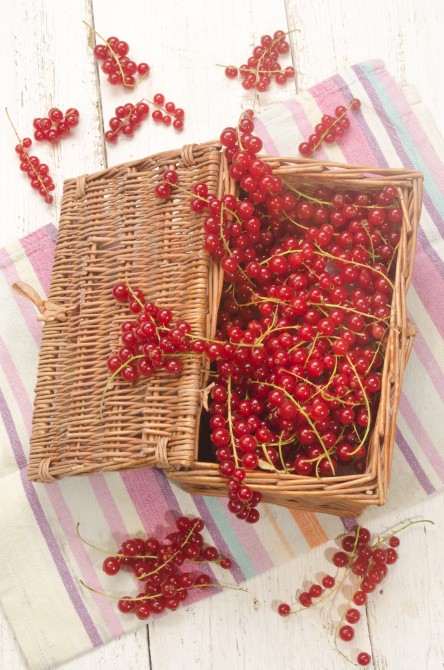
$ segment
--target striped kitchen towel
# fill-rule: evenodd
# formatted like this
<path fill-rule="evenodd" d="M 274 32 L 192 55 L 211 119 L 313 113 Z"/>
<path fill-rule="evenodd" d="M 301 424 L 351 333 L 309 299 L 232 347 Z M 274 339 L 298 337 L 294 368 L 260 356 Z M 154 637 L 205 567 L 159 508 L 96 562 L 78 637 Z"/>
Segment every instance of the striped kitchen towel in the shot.
<path fill-rule="evenodd" d="M 253 527 L 240 522 L 226 511 L 226 500 L 190 496 L 165 479 L 161 471 L 147 470 L 67 479 L 47 485 L 29 483 L 26 478 L 26 464 L 41 328 L 32 305 L 11 293 L 10 286 L 17 279 L 28 283 L 44 294 L 48 291 L 56 230 L 49 225 L 0 252 L 1 283 L 0 324 L 0 409 L 1 413 L 0 474 L 0 600 L 30 667 L 42 670 L 89 650 L 143 623 L 118 613 L 114 602 L 81 588 L 80 578 L 101 592 L 123 592 L 129 576 L 108 579 L 100 569 L 103 556 L 83 545 L 76 536 L 76 521 L 81 523 L 83 534 L 98 545 L 112 547 L 130 534 L 158 532 L 171 527 L 172 517 L 179 513 L 200 515 L 206 521 L 207 535 L 220 551 L 234 558 L 233 577 L 239 583 L 343 532 L 347 520 L 265 506 L 260 523 Z M 389 502 L 384 508 L 365 511 L 364 518 L 380 515 L 442 489 L 444 481 L 444 441 L 439 419 L 444 414 L 444 316 L 442 296 L 444 292 L 444 144 L 415 90 L 409 87 L 400 90 L 380 60 L 357 65 L 285 103 L 261 111 L 257 126 L 268 154 L 296 155 L 299 142 L 310 134 L 319 117 L 356 96 L 362 102 L 361 111 L 354 113 L 349 131 L 339 144 L 320 150 L 318 156 L 335 161 L 372 165 L 413 167 L 425 173 L 424 207 L 419 236 L 414 277 L 408 296 L 409 316 L 420 327 L 406 375 L 399 417 Z"/>

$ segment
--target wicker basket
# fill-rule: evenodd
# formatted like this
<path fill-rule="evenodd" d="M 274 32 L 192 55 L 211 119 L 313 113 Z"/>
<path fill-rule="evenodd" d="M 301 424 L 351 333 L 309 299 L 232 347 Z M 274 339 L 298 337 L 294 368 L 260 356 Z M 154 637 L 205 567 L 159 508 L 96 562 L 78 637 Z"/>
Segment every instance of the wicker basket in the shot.
<path fill-rule="evenodd" d="M 109 377 L 104 362 L 116 347 L 121 322 L 127 318 L 127 309 L 117 307 L 110 290 L 115 282 L 127 277 L 133 286 L 141 286 L 148 298 L 173 310 L 175 317 L 189 321 L 195 334 L 210 337 L 214 334 L 223 278 L 221 270 L 203 250 L 203 215 L 189 213 L 188 196 L 179 193 L 164 203 L 155 198 L 153 191 L 166 167 L 178 169 L 182 186 L 187 189 L 197 181 L 205 181 L 212 193 L 235 192 L 217 141 L 161 154 L 66 182 L 50 293 L 48 303 L 31 294 L 45 320 L 37 385 L 28 475 L 31 480 L 46 482 L 66 476 L 153 466 L 163 467 L 186 491 L 204 495 L 226 496 L 226 480 L 220 476 L 218 465 L 199 456 L 199 421 L 205 394 L 208 372 L 201 357 L 186 359 L 183 375 L 178 378 L 160 372 L 148 381 L 129 386 L 121 382 L 108 389 L 101 418 L 101 398 Z M 303 192 L 310 193 L 321 184 L 341 189 L 373 190 L 390 183 L 397 186 L 404 214 L 397 258 L 390 329 L 384 361 L 379 409 L 369 442 L 366 472 L 362 474 L 322 478 L 254 471 L 248 474 L 246 482 L 262 493 L 265 501 L 285 506 L 340 515 L 357 516 L 368 504 L 384 504 L 389 482 L 397 413 L 403 375 L 412 345 L 414 327 L 407 322 L 405 296 L 411 277 L 421 202 L 422 174 L 408 170 L 382 169 L 298 159 L 266 157 L 275 172 Z"/>
<path fill-rule="evenodd" d="M 265 502 L 302 510 L 348 516 L 357 516 L 369 505 L 384 505 L 390 478 L 396 427 L 396 417 L 405 367 L 409 358 L 416 330 L 406 316 L 406 293 L 412 277 L 417 232 L 422 202 L 422 174 L 411 170 L 375 168 L 364 166 L 319 162 L 288 157 L 266 157 L 273 168 L 273 173 L 285 178 L 285 182 L 310 195 L 320 185 L 333 188 L 369 191 L 379 189 L 387 183 L 398 187 L 400 203 L 404 213 L 401 228 L 401 234 L 396 261 L 390 328 L 384 360 L 379 408 L 368 444 L 367 467 L 363 474 L 329 477 L 312 477 L 257 471 L 247 471 L 246 483 L 261 493 Z M 200 461 L 198 443 L 194 462 L 189 470 L 182 472 L 170 472 L 169 476 L 179 482 L 186 491 L 196 494 L 222 496 L 226 495 L 226 479 L 220 476 L 218 464 Z"/>

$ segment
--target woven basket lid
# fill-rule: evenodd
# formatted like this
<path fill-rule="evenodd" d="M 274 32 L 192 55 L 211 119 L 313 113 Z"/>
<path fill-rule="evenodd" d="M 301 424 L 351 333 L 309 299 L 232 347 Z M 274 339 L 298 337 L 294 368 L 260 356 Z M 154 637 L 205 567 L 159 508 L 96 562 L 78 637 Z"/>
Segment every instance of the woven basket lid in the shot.
<path fill-rule="evenodd" d="M 195 335 L 205 335 L 215 328 L 209 317 L 209 294 L 214 283 L 210 276 L 210 260 L 203 248 L 203 215 L 190 212 L 188 194 L 177 191 L 165 202 L 155 197 L 154 190 L 166 168 L 176 168 L 182 189 L 190 192 L 197 181 L 206 182 L 211 193 L 222 193 L 220 145 L 213 142 L 167 152 L 65 182 L 49 299 L 38 305 L 44 322 L 34 410 L 28 473 L 29 479 L 46 482 L 66 476 L 153 466 L 171 469 L 188 468 L 193 461 L 203 381 L 201 356 L 185 357 L 183 374 L 177 377 L 160 370 L 152 377 L 130 385 L 122 380 L 110 380 L 106 360 L 120 348 L 120 324 L 133 316 L 126 305 L 115 303 L 111 288 L 117 282 L 127 280 L 131 286 L 142 288 L 147 299 L 173 311 L 174 320 L 188 320 Z"/>

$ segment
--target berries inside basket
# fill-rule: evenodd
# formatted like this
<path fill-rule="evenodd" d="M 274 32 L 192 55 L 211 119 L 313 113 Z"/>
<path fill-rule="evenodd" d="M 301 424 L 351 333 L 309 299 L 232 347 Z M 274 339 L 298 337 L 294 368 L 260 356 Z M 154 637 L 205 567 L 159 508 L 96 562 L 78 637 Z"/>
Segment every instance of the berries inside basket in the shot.
<path fill-rule="evenodd" d="M 32 480 L 48 482 L 64 476 L 154 466 L 161 467 L 188 491 L 204 495 L 230 495 L 230 503 L 236 502 L 230 480 L 234 468 L 245 470 L 244 488 L 253 488 L 266 501 L 290 507 L 356 516 L 369 504 L 383 504 L 387 493 L 401 384 L 415 329 L 406 321 L 406 292 L 410 282 L 421 203 L 422 175 L 413 171 L 333 164 L 302 159 L 260 157 L 256 168 L 265 172 L 246 181 L 231 170 L 217 141 L 157 155 L 66 182 L 50 294 L 46 303 L 33 296 L 45 320 L 40 359 L 28 474 Z M 147 376 L 121 378 L 119 365 L 107 369 L 107 361 L 121 349 L 129 305 L 113 299 L 115 284 L 126 285 L 136 320 L 146 301 L 171 312 L 185 326 L 182 348 L 173 350 L 178 365 L 164 366 Z M 246 200 L 260 179 L 264 197 L 252 205 Z M 174 173 L 168 189 L 161 187 L 166 169 Z M 169 327 L 155 331 L 155 337 L 168 336 Z"/>
<path fill-rule="evenodd" d="M 261 221 L 257 256 L 248 260 L 249 248 L 230 236 L 221 265 L 226 270 L 218 316 L 216 340 L 240 343 L 212 363 L 210 401 L 201 418 L 201 434 L 194 464 L 188 472 L 172 473 L 190 493 L 225 495 L 228 487 L 230 510 L 244 518 L 249 504 L 242 506 L 243 485 L 261 494 L 263 500 L 284 506 L 356 517 L 367 505 L 385 503 L 395 436 L 396 416 L 404 370 L 411 350 L 415 328 L 406 318 L 406 292 L 410 282 L 421 203 L 422 175 L 411 171 L 352 166 L 284 158 L 265 158 L 282 191 L 276 201 L 255 209 L 254 217 Z M 208 443 L 212 441 L 221 467 L 206 457 Z M 253 222 L 240 216 L 236 222 L 252 236 Z M 246 478 L 238 482 L 237 468 L 245 470 Z M 271 234 L 271 240 L 260 238 L 262 229 Z"/>

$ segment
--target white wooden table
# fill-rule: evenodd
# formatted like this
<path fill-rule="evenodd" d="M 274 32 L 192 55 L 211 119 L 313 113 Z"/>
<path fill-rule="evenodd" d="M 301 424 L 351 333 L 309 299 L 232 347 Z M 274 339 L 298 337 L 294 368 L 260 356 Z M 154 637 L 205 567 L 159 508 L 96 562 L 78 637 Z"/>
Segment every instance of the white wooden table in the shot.
<path fill-rule="evenodd" d="M 444 91 L 442 87 L 444 4 L 439 0 L 356 1 L 336 0 L 196 0 L 185 2 L 178 0 L 134 0 L 129 4 L 112 0 L 75 0 L 69 3 L 55 0 L 4 0 L 1 26 L 3 101 L 8 106 L 19 133 L 29 135 L 33 117 L 44 115 L 52 105 L 81 109 L 81 126 L 57 147 L 37 147 L 39 155 L 48 157 L 57 186 L 52 209 L 34 194 L 19 171 L 14 151 L 14 137 L 5 117 L 0 119 L 1 164 L 0 195 L 1 209 L 0 246 L 48 222 L 56 222 L 63 179 L 161 150 L 216 137 L 222 128 L 235 122 L 241 105 L 249 99 L 238 83 L 229 82 L 215 63 L 242 63 L 252 44 L 263 33 L 297 28 L 291 35 L 293 63 L 298 73 L 296 84 L 265 94 L 264 103 L 285 99 L 333 73 L 338 67 L 369 58 L 381 57 L 401 84 L 414 83 L 444 133 Z M 270 608 L 270 601 L 295 592 L 306 579 L 324 568 L 325 546 L 249 582 L 247 594 L 231 591 L 177 611 L 62 667 L 66 670 L 132 669 L 173 670 L 269 670 L 333 670 L 350 667 L 331 646 L 329 605 L 283 621 Z M 386 584 L 370 598 L 355 647 L 371 652 L 377 670 L 438 670 L 444 667 L 444 581 L 441 561 L 444 550 L 442 525 L 444 496 L 438 495 L 424 503 L 383 520 L 386 527 L 412 517 L 434 518 L 437 525 L 403 534 L 400 560 Z M 160 91 L 186 110 L 186 128 L 181 135 L 169 128 L 146 124 L 131 141 L 121 141 L 113 148 L 103 142 L 103 129 L 124 94 L 110 87 L 97 72 L 88 43 L 90 38 L 82 20 L 94 25 L 103 35 L 115 34 L 128 41 L 137 61 L 146 60 L 152 67 L 151 77 L 140 88 L 140 98 Z M 0 669 L 21 670 L 26 667 L 10 628 L 0 612 Z"/>

